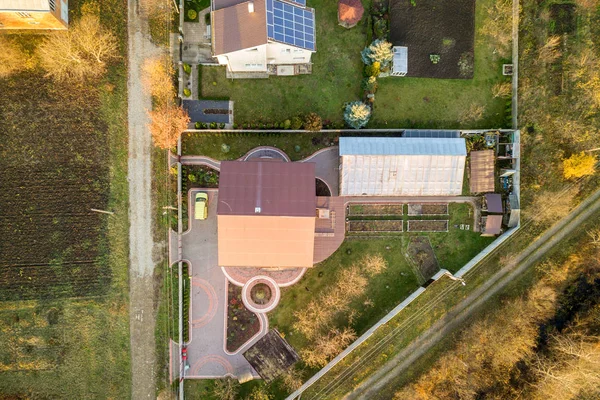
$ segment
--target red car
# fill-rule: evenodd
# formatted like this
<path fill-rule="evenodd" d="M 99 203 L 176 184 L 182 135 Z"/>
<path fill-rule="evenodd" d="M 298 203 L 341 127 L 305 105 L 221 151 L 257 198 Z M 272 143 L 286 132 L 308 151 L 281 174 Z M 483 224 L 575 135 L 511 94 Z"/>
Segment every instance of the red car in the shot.
<path fill-rule="evenodd" d="M 187 359 L 187 349 L 188 348 L 184 347 L 182 349 L 182 361 L 185 363 Z"/>

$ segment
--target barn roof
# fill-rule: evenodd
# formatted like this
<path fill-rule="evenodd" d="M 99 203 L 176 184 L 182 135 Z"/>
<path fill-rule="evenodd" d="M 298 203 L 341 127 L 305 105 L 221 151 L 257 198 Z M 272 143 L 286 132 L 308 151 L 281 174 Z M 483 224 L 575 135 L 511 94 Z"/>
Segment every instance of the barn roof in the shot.
<path fill-rule="evenodd" d="M 271 382 L 301 359 L 289 343 L 282 338 L 279 332 L 275 329 L 271 329 L 268 333 L 259 340 L 243 354 L 243 355 L 261 377 L 267 382 Z"/>

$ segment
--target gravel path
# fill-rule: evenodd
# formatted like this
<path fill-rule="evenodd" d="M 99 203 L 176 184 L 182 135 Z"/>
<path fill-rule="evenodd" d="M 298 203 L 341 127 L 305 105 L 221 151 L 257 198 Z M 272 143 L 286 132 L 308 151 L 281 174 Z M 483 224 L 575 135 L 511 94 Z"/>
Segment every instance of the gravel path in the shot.
<path fill-rule="evenodd" d="M 130 317 L 132 384 L 132 399 L 149 399 L 156 397 L 155 386 L 156 363 L 155 354 L 155 322 L 153 273 L 154 269 L 153 255 L 151 177 L 151 136 L 146 127 L 148 121 L 146 111 L 151 108 L 151 99 L 143 90 L 141 80 L 141 67 L 146 58 L 159 53 L 158 49 L 149 40 L 147 24 L 141 17 L 138 7 L 138 1 L 128 0 L 129 35 L 128 40 L 129 65 L 128 98 L 129 151 L 128 168 L 129 195 L 130 241 Z"/>
<path fill-rule="evenodd" d="M 395 356 L 377 372 L 344 398 L 347 399 L 369 399 L 376 398 L 376 394 L 397 377 L 411 367 L 413 363 L 441 340 L 463 325 L 467 318 L 484 303 L 499 292 L 535 263 L 542 259 L 546 254 L 567 237 L 577 231 L 582 224 L 588 221 L 590 217 L 600 210 L 600 190 L 587 198 L 578 208 L 577 208 L 519 254 L 512 265 L 501 270 L 461 302 L 448 314 L 434 324 L 416 340 Z M 468 285 L 468 276 L 466 280 Z"/>

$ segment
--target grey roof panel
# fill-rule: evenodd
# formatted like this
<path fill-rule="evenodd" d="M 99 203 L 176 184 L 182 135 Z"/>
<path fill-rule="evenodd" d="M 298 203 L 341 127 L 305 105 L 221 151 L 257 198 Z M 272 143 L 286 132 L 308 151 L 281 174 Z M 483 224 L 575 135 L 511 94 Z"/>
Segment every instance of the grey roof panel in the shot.
<path fill-rule="evenodd" d="M 403 136 L 404 137 L 410 137 L 431 138 L 460 138 L 460 131 L 456 130 L 429 130 L 416 129 L 412 130 L 405 130 Z"/>
<path fill-rule="evenodd" d="M 340 137 L 339 144 L 340 156 L 349 155 L 440 155 L 467 156 L 465 138 L 427 138 L 405 137 L 400 138 L 364 137 Z"/>

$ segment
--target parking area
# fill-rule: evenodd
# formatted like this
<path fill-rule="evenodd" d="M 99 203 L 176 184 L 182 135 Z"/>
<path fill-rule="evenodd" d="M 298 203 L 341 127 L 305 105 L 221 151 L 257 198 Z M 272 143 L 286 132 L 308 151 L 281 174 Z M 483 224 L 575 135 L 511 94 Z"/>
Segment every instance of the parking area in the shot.
<path fill-rule="evenodd" d="M 214 378 L 228 376 L 239 377 L 251 375 L 258 378 L 256 373 L 241 354 L 255 341 L 248 344 L 235 354 L 230 354 L 225 351 L 225 323 L 227 300 L 227 280 L 221 269 L 217 264 L 217 218 L 216 213 L 218 194 L 216 189 L 198 190 L 189 191 L 189 229 L 182 236 L 182 258 L 189 262 L 191 278 L 190 325 L 190 341 L 187 346 L 189 368 L 185 373 L 185 378 Z M 194 197 L 197 192 L 206 192 L 209 197 L 208 216 L 206 220 L 194 220 Z M 265 316 L 261 321 L 263 325 L 263 332 L 266 333 L 268 326 Z"/>

